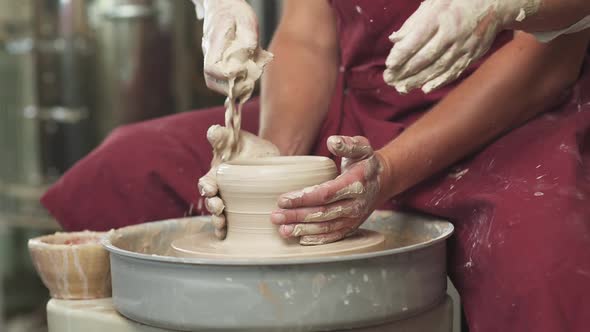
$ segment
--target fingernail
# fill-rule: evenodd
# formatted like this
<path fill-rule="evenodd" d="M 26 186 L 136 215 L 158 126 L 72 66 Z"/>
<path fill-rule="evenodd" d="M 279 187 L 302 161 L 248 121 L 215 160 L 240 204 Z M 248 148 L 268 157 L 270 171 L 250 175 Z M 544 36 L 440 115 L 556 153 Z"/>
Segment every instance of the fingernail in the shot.
<path fill-rule="evenodd" d="M 394 80 L 394 76 L 393 72 L 389 69 L 387 69 L 384 73 L 383 77 L 385 82 L 389 85 L 391 85 Z"/>
<path fill-rule="evenodd" d="M 297 226 L 296 224 L 291 234 L 293 237 L 297 237 L 301 235 L 303 233 L 304 229 L 304 225 L 298 224 Z"/>
<path fill-rule="evenodd" d="M 291 236 L 293 232 L 294 228 L 294 226 L 292 225 L 282 225 L 279 230 L 281 234 L 282 235 L 286 237 Z"/>
<path fill-rule="evenodd" d="M 206 196 L 209 191 L 208 185 L 204 184 L 199 186 L 200 190 L 200 195 L 202 196 Z"/>
<path fill-rule="evenodd" d="M 436 88 L 436 85 L 429 82 L 422 87 L 422 91 L 426 94 L 430 93 L 432 90 Z"/>
<path fill-rule="evenodd" d="M 221 134 L 220 130 L 221 126 L 217 125 L 214 125 L 210 127 L 209 128 L 206 135 L 209 142 L 214 142 L 218 140 Z"/>
<path fill-rule="evenodd" d="M 214 187 L 212 185 L 208 184 L 207 184 L 203 186 L 203 190 L 205 195 L 212 195 L 215 191 Z"/>
<path fill-rule="evenodd" d="M 300 238 L 300 242 L 298 242 L 302 245 L 320 245 L 325 243 L 325 239 L 323 237 L 315 236 L 311 235 L 313 236 L 304 236 Z"/>
<path fill-rule="evenodd" d="M 215 236 L 219 239 L 221 240 L 225 239 L 225 238 L 227 234 L 226 229 L 216 229 L 215 232 Z"/>
<path fill-rule="evenodd" d="M 395 85 L 395 89 L 401 94 L 407 94 L 408 92 L 407 85 L 403 84 L 401 85 Z"/>
<path fill-rule="evenodd" d="M 281 208 L 291 208 L 292 206 L 292 204 L 291 199 L 283 197 L 282 197 L 278 199 L 278 206 Z"/>
<path fill-rule="evenodd" d="M 331 145 L 336 148 L 340 148 L 343 144 L 343 141 L 341 137 L 337 136 L 331 136 L 329 139 Z"/>
<path fill-rule="evenodd" d="M 286 219 L 286 217 L 284 214 L 280 213 L 272 213 L 271 216 L 271 222 L 274 224 L 281 224 L 285 223 Z"/>

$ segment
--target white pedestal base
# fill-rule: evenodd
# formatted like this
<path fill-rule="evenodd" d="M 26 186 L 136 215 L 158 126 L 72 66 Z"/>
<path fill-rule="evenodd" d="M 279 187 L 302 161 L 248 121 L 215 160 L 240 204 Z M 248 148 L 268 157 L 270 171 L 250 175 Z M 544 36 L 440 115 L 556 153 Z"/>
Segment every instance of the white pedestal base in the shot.
<path fill-rule="evenodd" d="M 49 301 L 47 307 L 49 332 L 168 332 L 172 331 L 142 325 L 125 318 L 116 312 L 110 299 L 106 299 L 83 301 L 67 301 L 54 299 Z M 452 332 L 453 310 L 452 301 L 448 295 L 443 303 L 427 312 L 410 318 L 389 324 L 371 328 L 353 330 L 351 331 L 364 332 Z"/>

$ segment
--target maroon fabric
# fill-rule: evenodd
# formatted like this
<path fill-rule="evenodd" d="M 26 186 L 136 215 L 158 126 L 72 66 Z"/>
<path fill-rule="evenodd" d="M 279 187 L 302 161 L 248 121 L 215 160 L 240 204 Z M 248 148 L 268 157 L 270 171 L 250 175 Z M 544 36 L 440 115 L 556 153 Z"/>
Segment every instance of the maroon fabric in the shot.
<path fill-rule="evenodd" d="M 586 72 L 577 84 L 569 101 L 564 105 L 535 119 L 497 140 L 480 153 L 465 160 L 397 198 L 397 203 L 406 208 L 443 217 L 453 221 L 456 230 L 449 247 L 449 272 L 461 295 L 471 332 L 513 331 L 576 332 L 586 331 L 590 308 L 590 73 Z M 93 229 L 98 230 L 204 212 L 202 201 L 197 198 L 196 180 L 207 171 L 212 153 L 204 135 L 209 126 L 223 121 L 222 108 L 172 116 L 120 128 L 113 133 L 100 147 L 70 170 L 43 198 L 43 203 L 67 230 Z M 341 73 L 329 114 L 322 128 L 314 153 L 328 156 L 324 141 L 331 134 L 360 135 L 367 136 L 376 147 L 382 146 L 397 135 L 447 93 L 453 85 L 426 96 L 418 91 L 402 97 L 384 84 L 381 78 L 384 60 L 391 46 L 387 38 L 419 5 L 420 0 L 339 0 L 331 2 L 338 16 L 341 51 Z M 243 125 L 245 129 L 256 133 L 258 120 L 258 103 L 254 100 L 245 107 Z M 497 48 L 510 37 L 504 35 L 496 43 Z"/>
<path fill-rule="evenodd" d="M 224 116 L 222 108 L 185 113 L 121 127 L 117 129 L 95 150 L 69 170 L 58 182 L 54 184 L 42 198 L 42 203 L 60 223 L 65 230 L 74 231 L 87 229 L 102 231 L 129 225 L 190 215 L 204 212 L 203 203 L 197 193 L 197 180 L 208 171 L 213 152 L 206 138 L 206 131 L 211 125 L 223 123 Z M 243 108 L 242 125 L 245 130 L 258 132 L 258 102 L 253 100 Z"/>

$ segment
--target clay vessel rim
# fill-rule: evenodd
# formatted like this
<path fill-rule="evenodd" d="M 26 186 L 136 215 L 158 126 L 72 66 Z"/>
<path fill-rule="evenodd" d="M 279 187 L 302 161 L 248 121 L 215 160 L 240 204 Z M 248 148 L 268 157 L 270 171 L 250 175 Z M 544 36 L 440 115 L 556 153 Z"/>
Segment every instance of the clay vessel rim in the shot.
<path fill-rule="evenodd" d="M 454 227 L 450 222 L 439 219 L 434 219 L 430 221 L 438 224 L 441 229 L 439 234 L 429 240 L 402 247 L 392 248 L 370 253 L 361 253 L 344 256 L 332 256 L 309 258 L 271 259 L 250 259 L 246 258 L 224 259 L 200 258 L 180 258 L 162 255 L 156 255 L 141 253 L 124 249 L 114 244 L 115 238 L 122 237 L 124 232 L 137 233 L 139 229 L 139 225 L 129 226 L 122 228 L 110 233 L 101 240 L 103 247 L 112 254 L 120 256 L 155 262 L 171 264 L 194 265 L 229 266 L 288 266 L 314 264 L 319 264 L 360 260 L 402 254 L 419 250 L 426 247 L 430 247 L 445 241 L 454 233 Z M 170 219 L 152 223 L 152 227 L 159 224 L 176 223 L 183 220 L 207 219 L 207 217 L 194 217 L 190 218 Z"/>
<path fill-rule="evenodd" d="M 243 167 L 257 167 L 266 166 L 270 167 L 283 166 L 300 166 L 305 165 L 309 167 L 313 166 L 317 167 L 322 164 L 329 168 L 334 162 L 329 158 L 321 156 L 280 156 L 278 157 L 245 158 L 224 162 L 225 165 Z"/>
<path fill-rule="evenodd" d="M 98 232 L 84 231 L 82 232 L 75 232 L 69 233 L 59 232 L 34 238 L 28 241 L 28 245 L 29 249 L 34 249 L 51 250 L 55 251 L 60 250 L 70 250 L 73 248 L 83 249 L 90 248 L 88 249 L 102 248 L 101 242 L 103 237 L 108 233 L 106 232 Z M 66 241 L 80 239 L 84 241 L 80 243 L 65 243 Z"/>

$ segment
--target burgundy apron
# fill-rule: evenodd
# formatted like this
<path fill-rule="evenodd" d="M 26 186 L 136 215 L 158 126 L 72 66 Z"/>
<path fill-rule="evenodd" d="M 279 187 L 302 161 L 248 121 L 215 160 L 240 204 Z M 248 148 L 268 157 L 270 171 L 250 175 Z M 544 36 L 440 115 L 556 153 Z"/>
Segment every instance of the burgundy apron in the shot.
<path fill-rule="evenodd" d="M 396 200 L 403 207 L 449 219 L 456 227 L 455 236 L 451 239 L 449 272 L 460 293 L 471 332 L 511 331 L 564 332 L 590 331 L 590 73 L 585 73 L 567 104 L 534 120 L 502 137 L 477 155 L 419 185 Z M 366 136 L 377 149 L 385 145 L 450 90 L 452 85 L 426 96 L 419 90 L 403 97 L 387 87 L 382 78 L 385 59 L 392 45 L 386 37 L 399 27 L 417 7 L 421 1 L 363 0 L 333 0 L 332 5 L 337 13 L 340 38 L 342 74 L 330 113 L 315 151 L 326 155 L 325 139 L 332 134 Z M 495 49 L 505 42 L 509 36 L 505 34 L 496 41 Z"/>
<path fill-rule="evenodd" d="M 512 331 L 558 332 L 565 331 L 580 332 L 588 330 L 590 309 L 590 75 L 581 78 L 567 104 L 534 120 L 502 137 L 478 154 L 428 180 L 396 199 L 397 204 L 405 208 L 446 218 L 454 223 L 457 231 L 450 241 L 449 256 L 449 272 L 460 293 L 471 332 Z M 207 172 L 212 152 L 204 134 L 210 125 L 223 122 L 223 109 L 215 109 L 186 113 L 118 128 L 103 144 L 64 175 L 43 197 L 42 202 L 66 230 L 104 230 L 144 222 L 204 213 L 203 203 L 196 190 L 196 180 Z M 366 136 L 376 148 L 381 148 L 447 94 L 458 82 L 427 95 L 419 91 L 401 96 L 383 82 L 384 61 L 392 45 L 387 38 L 419 6 L 420 0 L 333 0 L 332 5 L 337 15 L 341 50 L 341 71 L 331 107 L 314 149 L 315 154 L 330 155 L 325 146 L 326 138 L 333 134 Z M 243 115 L 243 128 L 252 132 L 258 131 L 258 101 L 246 104 Z M 493 47 L 498 48 L 509 39 L 511 34 L 503 34 Z M 464 76 L 477 68 L 476 64 Z"/>

